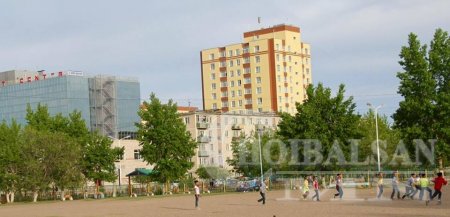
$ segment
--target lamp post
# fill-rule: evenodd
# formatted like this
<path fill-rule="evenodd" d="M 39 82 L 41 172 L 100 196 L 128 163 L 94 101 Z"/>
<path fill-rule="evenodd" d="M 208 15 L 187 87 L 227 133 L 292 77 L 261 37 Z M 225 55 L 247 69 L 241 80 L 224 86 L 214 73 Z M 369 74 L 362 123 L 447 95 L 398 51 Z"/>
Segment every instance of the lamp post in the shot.
<path fill-rule="evenodd" d="M 376 132 L 376 136 L 377 152 L 377 158 L 378 168 L 378 172 L 382 171 L 381 170 L 380 165 L 380 153 L 379 146 L 378 129 L 378 125 L 377 121 L 378 117 L 378 109 L 379 109 L 384 105 L 380 105 L 376 107 L 373 107 L 371 103 L 367 103 L 367 104 L 372 110 L 373 108 L 375 112 L 375 116 Z"/>
<path fill-rule="evenodd" d="M 261 135 L 263 128 L 262 130 L 262 125 L 260 124 L 258 124 L 256 128 L 258 129 L 256 129 L 258 132 L 258 138 L 259 148 L 260 164 L 261 180 L 261 182 L 264 182 L 263 172 L 262 159 L 262 154 L 261 139 Z"/>
<path fill-rule="evenodd" d="M 118 173 L 118 177 L 119 187 L 120 190 L 121 186 L 121 166 L 119 158 L 116 162 L 119 162 L 117 171 Z M 121 140 L 130 138 L 132 136 L 128 135 L 122 138 L 118 139 L 118 146 L 121 148 L 122 147 L 121 142 Z M 113 197 L 116 197 L 116 187 L 115 183 L 116 183 L 114 180 L 113 193 Z M 116 139 L 112 137 L 108 137 L 111 139 L 116 140 Z"/>

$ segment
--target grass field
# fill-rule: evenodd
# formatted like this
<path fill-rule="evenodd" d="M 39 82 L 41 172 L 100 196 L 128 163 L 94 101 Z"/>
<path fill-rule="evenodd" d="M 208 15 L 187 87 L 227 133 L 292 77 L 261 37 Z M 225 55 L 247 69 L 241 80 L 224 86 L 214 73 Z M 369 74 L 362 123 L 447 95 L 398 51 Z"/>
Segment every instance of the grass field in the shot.
<path fill-rule="evenodd" d="M 117 198 L 98 200 L 58 201 L 31 203 L 20 203 L 5 205 L 0 205 L 0 217 L 74 217 L 78 216 L 87 217 L 120 217 L 131 216 L 142 217 L 159 216 L 163 217 L 176 216 L 216 216 L 220 217 L 239 216 L 271 217 L 300 216 L 323 217 L 329 216 L 336 217 L 386 216 L 423 217 L 427 216 L 434 217 L 450 217 L 450 187 L 446 186 L 443 190 L 443 197 L 442 204 L 438 205 L 434 202 L 427 207 L 423 201 L 404 199 L 391 201 L 389 198 L 391 189 L 385 189 L 384 198 L 380 200 L 373 199 L 375 194 L 375 189 L 364 190 L 344 189 L 344 200 L 333 199 L 334 189 L 322 191 L 321 202 L 299 200 L 299 191 L 268 191 L 266 205 L 259 204 L 256 200 L 260 197 L 257 192 L 234 193 L 210 195 L 205 195 L 200 198 L 200 210 L 194 208 L 194 195 L 176 195 L 160 197 Z M 290 198 L 285 196 L 290 194 Z"/>

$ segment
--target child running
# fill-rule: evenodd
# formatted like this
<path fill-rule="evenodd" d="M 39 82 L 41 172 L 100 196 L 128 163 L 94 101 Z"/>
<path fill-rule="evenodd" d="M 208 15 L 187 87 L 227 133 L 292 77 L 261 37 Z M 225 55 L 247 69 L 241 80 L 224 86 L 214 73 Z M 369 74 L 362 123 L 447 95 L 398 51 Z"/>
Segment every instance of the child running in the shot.
<path fill-rule="evenodd" d="M 334 194 L 334 198 L 336 198 L 338 195 L 341 200 L 343 196 L 342 183 L 342 176 L 341 174 L 337 174 L 336 181 L 336 191 L 337 189 L 338 193 Z"/>
<path fill-rule="evenodd" d="M 433 180 L 431 181 L 435 183 L 434 187 L 435 191 L 433 195 L 432 195 L 430 199 L 432 201 L 437 195 L 438 197 L 438 205 L 442 204 L 441 203 L 441 196 L 442 194 L 441 189 L 443 185 L 447 185 L 448 184 L 447 180 L 443 177 L 443 173 L 442 172 L 438 172 L 440 173 L 437 173 L 437 177 Z M 429 200 L 427 200 L 426 203 L 427 206 L 429 204 Z"/>
<path fill-rule="evenodd" d="M 379 173 L 379 176 L 377 184 L 378 188 L 378 193 L 377 198 L 380 199 L 383 193 L 384 189 L 383 177 L 383 173 Z"/>
<path fill-rule="evenodd" d="M 412 194 L 413 196 L 414 190 L 414 186 L 413 188 L 415 181 L 415 174 L 413 173 L 407 181 L 405 187 L 405 193 L 402 197 L 403 200 L 405 197 L 409 197 L 411 198 Z"/>
<path fill-rule="evenodd" d="M 424 191 L 428 191 L 429 195 L 428 199 L 429 198 L 430 199 L 432 195 L 432 191 L 429 187 L 429 181 L 425 174 L 422 174 L 421 177 L 420 182 L 420 186 L 421 188 L 419 196 L 419 200 L 422 200 L 423 199 L 423 195 Z"/>
<path fill-rule="evenodd" d="M 303 193 L 302 197 L 303 195 L 303 200 L 307 200 L 306 199 L 309 194 L 309 186 L 308 177 L 305 177 L 303 185 Z"/>
<path fill-rule="evenodd" d="M 392 190 L 391 196 L 391 200 L 393 200 L 396 192 L 397 194 L 397 198 L 400 199 L 400 192 L 398 186 L 398 173 L 396 170 L 393 175 L 392 184 L 393 192 Z"/>

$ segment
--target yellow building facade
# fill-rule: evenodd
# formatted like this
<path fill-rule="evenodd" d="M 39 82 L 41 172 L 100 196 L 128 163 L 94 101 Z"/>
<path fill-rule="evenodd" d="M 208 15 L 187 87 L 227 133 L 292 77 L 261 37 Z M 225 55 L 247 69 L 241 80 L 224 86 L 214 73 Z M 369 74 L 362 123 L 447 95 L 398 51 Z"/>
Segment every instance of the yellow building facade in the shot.
<path fill-rule="evenodd" d="M 201 68 L 203 103 L 203 110 L 239 111 L 241 113 L 248 111 L 257 112 L 287 112 L 292 114 L 296 112 L 295 103 L 298 102 L 302 103 L 306 98 L 306 87 L 312 83 L 310 45 L 301 41 L 300 27 L 281 24 L 272 27 L 243 33 L 244 39 L 242 43 L 207 49 L 201 51 Z"/>

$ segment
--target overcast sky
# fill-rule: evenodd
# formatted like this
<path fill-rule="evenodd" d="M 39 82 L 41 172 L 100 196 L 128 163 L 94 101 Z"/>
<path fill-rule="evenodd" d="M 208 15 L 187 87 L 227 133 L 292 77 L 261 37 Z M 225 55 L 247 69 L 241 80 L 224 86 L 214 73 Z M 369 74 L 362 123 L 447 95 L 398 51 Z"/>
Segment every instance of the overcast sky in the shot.
<path fill-rule="evenodd" d="M 283 23 L 300 26 L 303 41 L 311 44 L 313 83 L 321 82 L 335 91 L 340 83 L 345 83 L 348 96 L 354 96 L 358 112 L 363 113 L 367 111 L 366 102 L 385 105 L 379 112 L 389 116 L 396 110 L 401 97 L 396 94 L 399 82 L 395 75 L 400 69 L 398 64 L 400 47 L 407 43 L 407 35 L 411 32 L 418 34 L 422 42 L 429 43 L 437 27 L 450 31 L 450 1 L 362 1 L 229 1 L 200 0 L 196 1 L 146 1 L 78 0 L 74 1 L 50 0 L 29 1 L 19 0 L 0 0 L 0 71 L 19 69 L 55 71 L 62 70 L 78 70 L 93 74 L 107 74 L 139 78 L 141 87 L 141 98 L 147 99 L 150 92 L 155 92 L 162 100 L 173 99 L 180 105 L 192 104 L 201 107 L 200 50 L 241 42 L 244 32 Z M 257 17 L 261 17 L 263 23 L 257 24 Z"/>

